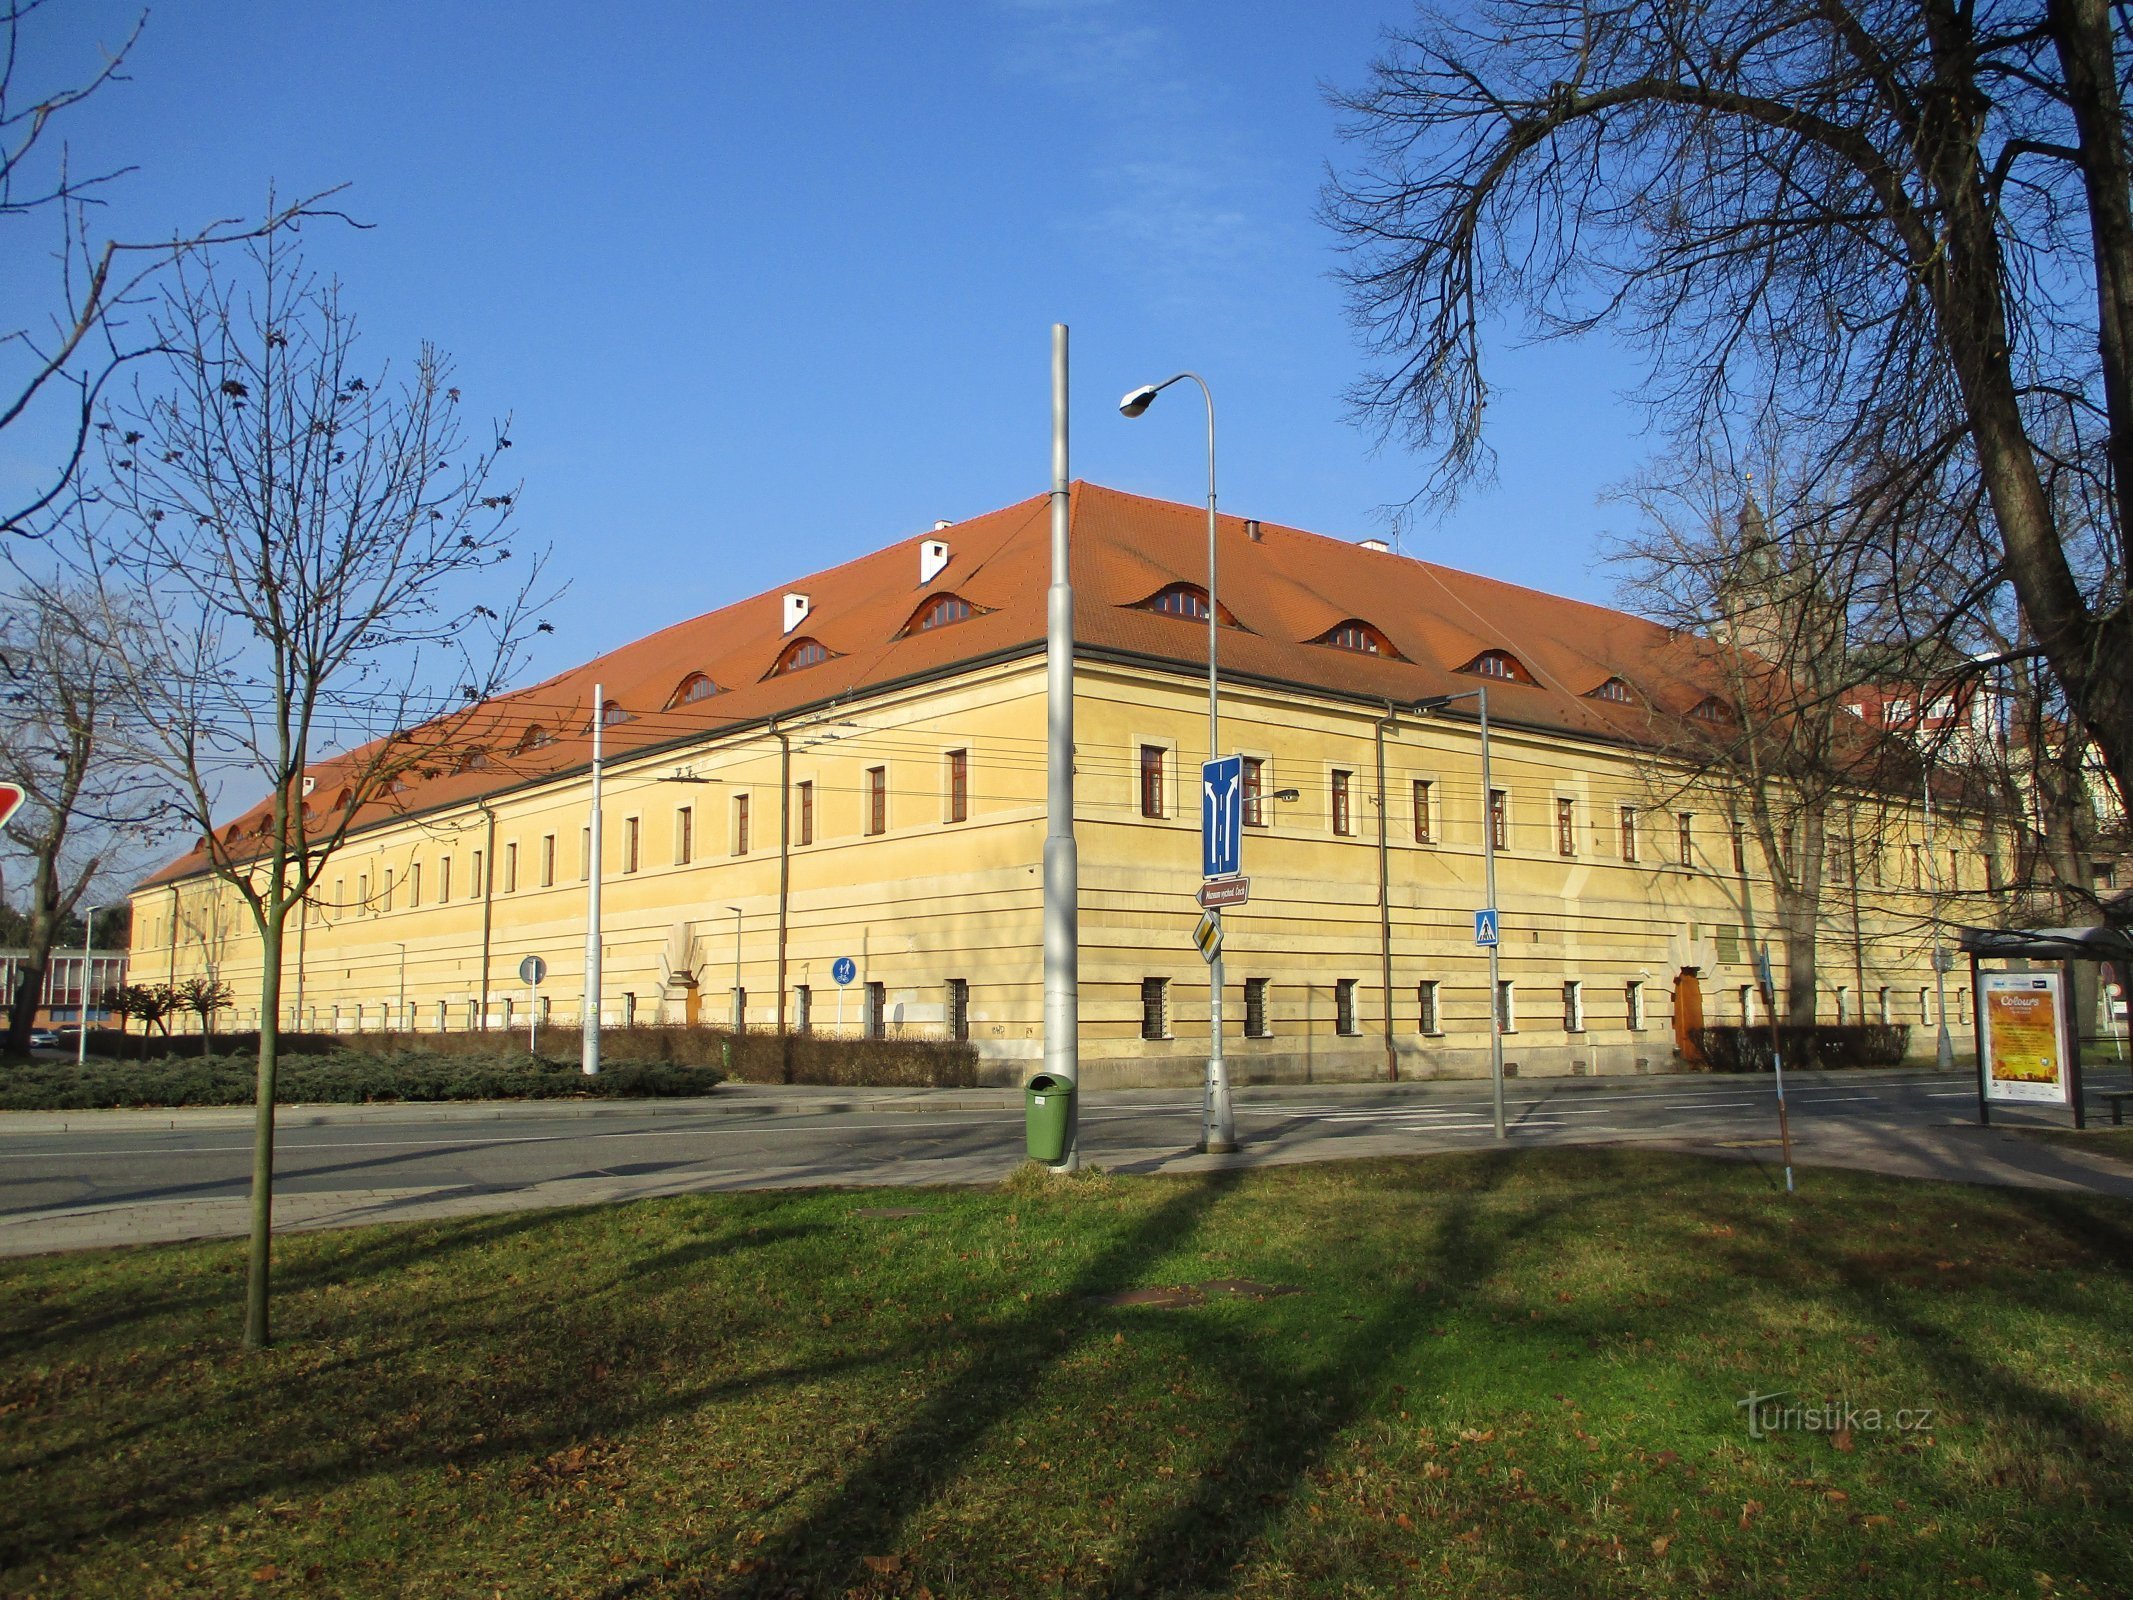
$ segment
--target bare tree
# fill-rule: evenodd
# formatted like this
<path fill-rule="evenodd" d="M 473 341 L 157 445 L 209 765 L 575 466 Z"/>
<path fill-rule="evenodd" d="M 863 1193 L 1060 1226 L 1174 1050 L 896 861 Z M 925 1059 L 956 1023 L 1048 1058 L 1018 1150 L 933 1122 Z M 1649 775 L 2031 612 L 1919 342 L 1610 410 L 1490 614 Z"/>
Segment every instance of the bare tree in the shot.
<path fill-rule="evenodd" d="M 159 751 L 198 849 L 188 863 L 241 901 L 261 948 L 257 1109 L 245 1342 L 267 1342 L 274 1106 L 286 933 L 328 860 L 358 824 L 404 804 L 405 790 L 480 738 L 478 705 L 515 670 L 541 562 L 515 559 L 510 542 L 517 491 L 491 482 L 510 437 L 502 424 L 470 444 L 449 362 L 426 346 L 403 376 L 360 363 L 355 323 L 336 286 L 305 268 L 290 229 L 250 244 L 242 283 L 212 258 L 180 264 L 156 328 L 171 353 L 168 390 L 141 394 L 103 426 L 109 490 L 85 515 L 112 514 L 89 538 L 109 552 L 100 569 L 148 600 L 154 635 L 130 690 L 160 739 Z M 246 826 L 217 827 L 223 795 L 233 790 L 266 797 Z M 497 572 L 509 563 L 528 569 L 516 583 Z"/>
<path fill-rule="evenodd" d="M 109 884 L 165 840 L 173 824 L 168 787 L 144 761 L 121 656 L 110 635 L 111 624 L 127 625 L 123 611 L 104 608 L 93 593 L 28 583 L 0 603 L 0 766 L 25 789 L 25 804 L 4 830 L 7 849 L 26 859 L 28 884 L 23 939 L 27 949 L 9 1005 L 6 1054 L 25 1056 L 54 943 L 100 879 Z"/>
<path fill-rule="evenodd" d="M 210 976 L 193 976 L 181 981 L 171 993 L 174 1000 L 174 1009 L 191 1013 L 200 1019 L 202 1030 L 202 1058 L 211 1058 L 214 1018 L 233 1005 L 235 997 L 234 988 L 228 983 Z"/>
<path fill-rule="evenodd" d="M 51 226 L 53 281 L 41 305 L 17 304 L 13 293 L 0 317 L 0 437 L 12 437 L 19 425 L 53 429 L 53 458 L 18 504 L 0 505 L 0 533 L 35 533 L 39 518 L 67 495 L 80 468 L 103 390 L 123 368 L 159 350 L 152 324 L 142 315 L 153 280 L 177 262 L 204 249 L 265 235 L 304 216 L 322 215 L 323 194 L 285 205 L 272 202 L 259 220 L 221 219 L 165 240 L 100 239 L 93 224 L 107 187 L 132 169 L 77 172 L 61 135 L 82 104 L 126 77 L 126 65 L 147 21 L 143 12 L 98 64 L 58 83 L 26 82 L 26 39 L 46 0 L 0 0 L 0 220 L 30 226 L 44 222 Z"/>
<path fill-rule="evenodd" d="M 1891 521 L 1852 525 L 1894 540 L 1933 537 L 1912 516 L 1920 499 L 1954 505 L 1974 497 L 2031 634 L 2123 795 L 2133 792 L 2133 624 L 2124 589 L 2133 538 L 2133 203 L 2123 82 L 2133 21 L 2101 0 L 1718 0 L 1684 7 L 1657 0 L 1481 0 L 1456 12 L 1429 9 L 1387 48 L 1368 87 L 1342 100 L 1365 152 L 1360 171 L 1331 185 L 1325 209 L 1349 245 L 1352 306 L 1381 363 L 1356 397 L 1386 430 L 1436 454 L 1444 485 L 1486 468 L 1484 342 L 1496 318 L 1520 318 L 1549 335 L 1606 328 L 1650 353 L 1647 398 L 1686 441 L 1743 416 L 1778 427 Z M 2057 471 L 2084 476 L 2102 516 L 2093 526 L 2067 527 L 2049 485 Z"/>
<path fill-rule="evenodd" d="M 1825 892 L 1831 880 L 1858 882 L 1860 835 L 1873 832 L 1903 752 L 1845 704 L 1852 691 L 1904 672 L 1909 652 L 1878 637 L 1880 580 L 1841 515 L 1791 476 L 1780 453 L 1765 449 L 1758 474 L 1717 470 L 1648 475 L 1623 493 L 1639 510 L 1643 527 L 1613 552 L 1625 569 L 1624 593 L 1633 605 L 1680 632 L 1686 677 L 1709 691 L 1682 716 L 1654 708 L 1652 782 L 1717 793 L 1739 838 L 1752 839 L 1766 868 L 1774 904 L 1766 909 L 1783 937 L 1786 958 L 1785 1009 L 1792 1023 L 1815 1022 Z M 1751 927 L 1759 916 L 1744 872 L 1741 908 Z"/>

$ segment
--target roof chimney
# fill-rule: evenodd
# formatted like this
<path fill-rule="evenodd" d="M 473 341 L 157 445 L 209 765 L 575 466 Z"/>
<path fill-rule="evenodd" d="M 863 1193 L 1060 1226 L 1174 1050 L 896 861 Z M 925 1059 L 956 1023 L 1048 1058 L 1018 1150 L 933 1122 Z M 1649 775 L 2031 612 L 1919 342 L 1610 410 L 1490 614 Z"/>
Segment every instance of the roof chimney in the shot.
<path fill-rule="evenodd" d="M 1386 541 L 1374 538 L 1359 541 L 1361 549 L 1382 553 L 1389 553 L 1390 547 Z"/>
<path fill-rule="evenodd" d="M 945 530 L 953 525 L 949 519 L 936 519 L 933 525 L 935 531 Z"/>
<path fill-rule="evenodd" d="M 1244 525 L 1246 534 L 1249 540 L 1253 542 L 1262 542 L 1262 527 L 1259 519 L 1247 519 Z"/>
<path fill-rule="evenodd" d="M 946 568 L 950 558 L 949 544 L 944 540 L 929 539 L 921 542 L 919 556 L 919 581 L 921 585 L 928 584 Z M 937 523 L 936 527 L 947 527 L 947 523 Z"/>
<path fill-rule="evenodd" d="M 789 634 L 806 618 L 811 609 L 811 598 L 803 593 L 789 592 L 784 596 L 783 609 L 783 632 Z"/>

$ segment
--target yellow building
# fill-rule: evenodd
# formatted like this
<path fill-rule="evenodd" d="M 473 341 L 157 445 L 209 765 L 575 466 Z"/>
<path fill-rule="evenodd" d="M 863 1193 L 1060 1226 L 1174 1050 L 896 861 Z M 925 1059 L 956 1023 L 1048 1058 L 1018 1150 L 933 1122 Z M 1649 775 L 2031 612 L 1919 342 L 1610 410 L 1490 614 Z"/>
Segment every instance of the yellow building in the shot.
<path fill-rule="evenodd" d="M 1048 508 L 1042 497 L 892 546 L 670 628 L 490 705 L 482 744 L 410 777 L 362 816 L 290 939 L 283 1022 L 307 1030 L 512 1028 L 579 1021 L 587 906 L 590 740 L 596 714 L 604 739 L 603 1016 L 611 1024 L 743 1018 L 747 1026 L 970 1038 L 999 1081 L 1032 1071 L 1041 1054 L 1040 896 L 1045 787 L 1044 631 Z M 1639 618 L 1293 529 L 1223 518 L 1219 602 L 1223 748 L 1247 757 L 1246 904 L 1226 913 L 1228 1059 L 1239 1082 L 1484 1073 L 1490 997 L 1471 914 L 1484 903 L 1479 743 L 1471 698 L 1423 718 L 1401 707 L 1489 686 L 1508 1060 L 1523 1074 L 1661 1071 L 1678 1065 L 1676 1021 L 1760 1019 L 1752 960 L 1770 936 L 1768 880 L 1721 794 L 1684 783 L 1665 761 L 1662 729 L 1707 701 L 1679 638 Z M 1198 762 L 1206 752 L 1204 512 L 1077 483 L 1072 494 L 1082 1059 L 1087 1084 L 1197 1081 L 1206 1049 L 1207 970 L 1191 942 L 1199 880 Z M 1911 1022 L 1916 1050 L 1932 1049 L 1931 918 L 1976 920 L 1987 874 L 1976 848 L 1884 804 L 1876 810 L 1873 883 L 1835 877 L 1823 901 L 1823 1019 Z M 246 914 L 195 853 L 135 891 L 133 973 L 143 983 L 213 972 L 237 992 L 236 1027 L 256 1021 L 258 949 Z M 338 763 L 325 761 L 307 788 L 329 801 Z M 549 968 L 537 992 L 517 976 L 530 954 Z M 1947 871 L 1920 864 L 1930 841 Z"/>

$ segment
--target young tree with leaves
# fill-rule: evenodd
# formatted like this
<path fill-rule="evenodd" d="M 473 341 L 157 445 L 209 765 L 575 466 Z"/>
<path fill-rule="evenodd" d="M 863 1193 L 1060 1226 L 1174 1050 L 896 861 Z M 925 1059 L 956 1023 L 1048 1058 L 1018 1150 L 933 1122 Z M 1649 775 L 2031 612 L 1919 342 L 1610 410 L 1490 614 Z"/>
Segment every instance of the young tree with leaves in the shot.
<path fill-rule="evenodd" d="M 105 433 L 108 483 L 87 543 L 129 591 L 150 597 L 149 647 L 129 679 L 134 702 L 160 737 L 158 752 L 199 853 L 191 863 L 239 901 L 256 932 L 263 961 L 245 1342 L 267 1343 L 274 1107 L 286 937 L 326 863 L 360 821 L 392 805 L 401 780 L 482 738 L 468 710 L 504 686 L 527 636 L 540 563 L 515 558 L 510 540 L 517 490 L 494 483 L 499 456 L 512 442 L 501 424 L 471 440 L 448 361 L 426 345 L 404 373 L 364 361 L 338 286 L 305 267 L 290 229 L 250 244 L 242 274 L 213 258 L 181 264 L 156 321 L 170 382 L 115 410 Z M 240 837 L 214 826 L 224 794 L 239 784 L 270 799 L 262 824 Z"/>

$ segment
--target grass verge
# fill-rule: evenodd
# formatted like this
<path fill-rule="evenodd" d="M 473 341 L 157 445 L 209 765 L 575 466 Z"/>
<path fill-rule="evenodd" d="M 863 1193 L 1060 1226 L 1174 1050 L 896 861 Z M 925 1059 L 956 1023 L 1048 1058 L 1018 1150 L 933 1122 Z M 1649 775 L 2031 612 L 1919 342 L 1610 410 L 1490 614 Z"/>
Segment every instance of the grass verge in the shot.
<path fill-rule="evenodd" d="M 1044 1595 L 2012 1595 L 2133 1592 L 2132 1206 L 2094 1197 L 1914 1184 L 1830 1171 L 1789 1200 L 1753 1167 L 1645 1152 L 1585 1149 L 1284 1167 L 1189 1178 L 1022 1178 L 998 1190 L 739 1194 L 298 1236 L 280 1242 L 279 1347 L 250 1359 L 235 1348 L 240 1246 L 165 1247 L 0 1262 L 0 1592 L 39 1595 L 1039 1596 Z M 1181 1309 L 1099 1304 L 1115 1291 L 1243 1278 L 1302 1291 L 1260 1301 L 1217 1292 Z M 1740 1399 L 1775 1392 L 1837 1428 L 1750 1436 Z"/>

